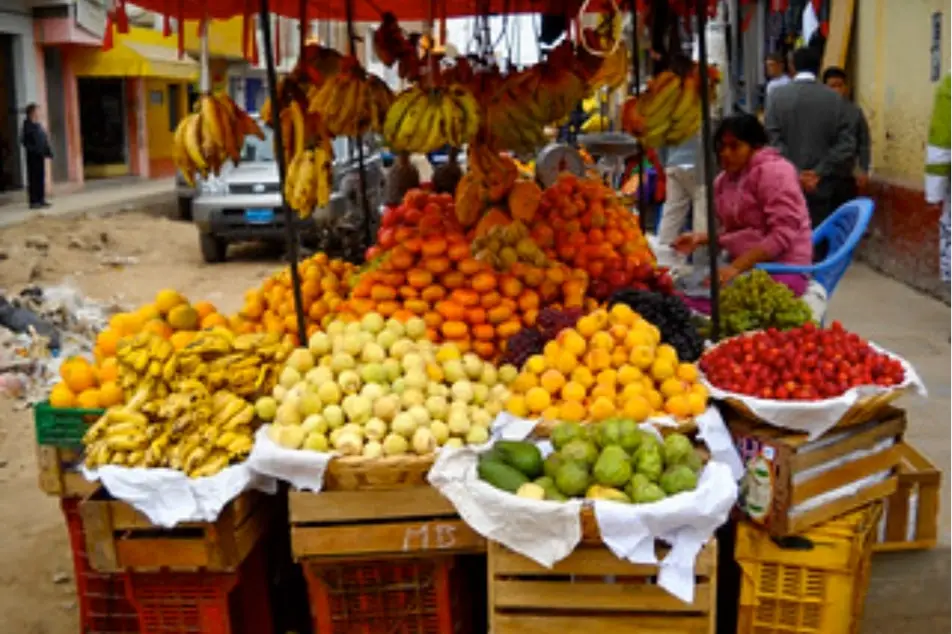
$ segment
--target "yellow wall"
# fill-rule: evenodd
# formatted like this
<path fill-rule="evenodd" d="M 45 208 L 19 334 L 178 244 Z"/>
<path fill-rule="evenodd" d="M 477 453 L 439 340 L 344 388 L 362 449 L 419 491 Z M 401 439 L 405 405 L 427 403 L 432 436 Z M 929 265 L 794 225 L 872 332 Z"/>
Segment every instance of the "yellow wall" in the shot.
<path fill-rule="evenodd" d="M 931 15 L 937 11 L 942 11 L 942 74 L 949 72 L 950 40 L 950 14 L 948 0 L 862 0 L 856 3 L 852 57 L 854 96 L 868 118 L 871 131 L 874 178 L 921 189 L 923 177 L 925 146 L 935 85 L 930 80 Z"/>
<path fill-rule="evenodd" d="M 188 112 L 187 95 L 188 84 L 184 82 L 171 82 L 163 79 L 147 79 L 146 84 L 146 119 L 148 135 L 150 161 L 155 161 L 163 159 L 171 159 L 174 133 L 174 129 L 170 129 L 169 84 L 176 83 L 180 86 L 179 91 L 179 104 L 178 111 L 181 120 Z M 162 104 L 153 103 L 152 92 L 160 92 L 162 96 Z"/>

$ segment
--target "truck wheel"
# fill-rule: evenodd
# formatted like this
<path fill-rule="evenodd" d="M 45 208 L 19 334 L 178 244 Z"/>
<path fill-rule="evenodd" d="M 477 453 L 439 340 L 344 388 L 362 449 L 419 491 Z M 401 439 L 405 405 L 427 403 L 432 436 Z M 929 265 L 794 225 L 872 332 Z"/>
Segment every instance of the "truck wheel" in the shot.
<path fill-rule="evenodd" d="M 200 248 L 203 259 L 207 263 L 218 263 L 223 262 L 226 258 L 227 248 L 227 244 L 224 240 L 213 235 L 214 234 L 200 233 Z"/>
<path fill-rule="evenodd" d="M 178 219 L 184 221 L 192 221 L 192 202 L 191 198 L 183 197 L 178 197 Z"/>

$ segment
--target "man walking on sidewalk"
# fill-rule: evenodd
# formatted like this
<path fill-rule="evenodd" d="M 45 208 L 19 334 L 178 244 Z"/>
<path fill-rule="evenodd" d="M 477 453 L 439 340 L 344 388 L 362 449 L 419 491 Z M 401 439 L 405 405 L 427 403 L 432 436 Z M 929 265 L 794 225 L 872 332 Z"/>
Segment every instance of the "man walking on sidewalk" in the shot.
<path fill-rule="evenodd" d="M 47 159 L 52 157 L 51 147 L 46 133 L 39 121 L 39 108 L 34 102 L 26 107 L 26 118 L 23 125 L 21 136 L 21 142 L 26 151 L 26 159 L 29 205 L 32 210 L 51 206 L 45 199 L 45 163 Z"/>
<path fill-rule="evenodd" d="M 772 94 L 765 114 L 765 125 L 772 145 L 797 167 L 810 212 L 812 224 L 815 229 L 841 205 L 854 197 L 853 165 L 856 154 L 856 145 L 849 105 L 836 92 L 817 82 L 819 59 L 814 50 L 802 48 L 795 51 L 793 59 L 796 75 L 791 83 L 777 87 Z"/>

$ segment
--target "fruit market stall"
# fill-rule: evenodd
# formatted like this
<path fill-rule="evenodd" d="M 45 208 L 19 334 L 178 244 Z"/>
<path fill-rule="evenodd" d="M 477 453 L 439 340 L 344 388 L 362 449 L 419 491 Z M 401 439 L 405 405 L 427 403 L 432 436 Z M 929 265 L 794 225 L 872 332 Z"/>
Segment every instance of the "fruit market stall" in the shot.
<path fill-rule="evenodd" d="M 291 264 L 248 291 L 234 316 L 168 289 L 148 305 L 116 314 L 97 336 L 91 358 L 70 358 L 59 368 L 62 381 L 36 411 L 39 442 L 45 416 L 69 420 L 84 486 L 77 486 L 60 459 L 57 486 L 85 565 L 121 580 L 143 631 L 182 595 L 186 612 L 227 614 L 229 598 L 266 596 L 267 563 L 293 557 L 307 581 L 312 623 L 319 632 L 377 626 L 447 633 L 485 612 L 495 633 L 606 627 L 616 631 L 712 631 L 719 593 L 758 615 L 750 627 L 765 627 L 767 573 L 757 574 L 754 595 L 718 580 L 725 561 L 764 570 L 775 555 L 792 568 L 811 566 L 810 554 L 770 553 L 755 546 L 764 539 L 846 532 L 857 541 L 856 589 L 863 587 L 882 499 L 890 499 L 883 539 L 894 549 L 914 516 L 911 544 L 929 545 L 934 538 L 936 474 L 903 439 L 906 420 L 894 399 L 922 387 L 913 367 L 835 324 L 819 329 L 804 306 L 765 275 L 754 273 L 719 294 L 714 280 L 712 321 L 699 325 L 656 262 L 637 218 L 600 179 L 563 173 L 546 187 L 521 174 L 512 153 L 538 150 L 545 126 L 561 119 L 602 83 L 616 84 L 618 44 L 597 29 L 581 28 L 536 65 L 504 72 L 486 59 L 439 60 L 389 15 L 373 39 L 379 58 L 409 82 L 397 95 L 350 55 L 308 44 L 295 70 L 277 82 L 265 0 L 262 25 L 273 91 L 264 110 L 275 134 L 285 211 L 307 217 L 327 201 L 334 136 L 379 133 L 396 149 L 420 151 L 466 146 L 468 170 L 452 195 L 414 189 L 384 214 L 359 265 L 318 254 Z M 229 99 L 207 93 L 175 136 L 181 169 L 202 178 L 232 158 L 243 136 L 260 132 Z M 709 137 L 708 73 L 703 52 L 698 67 L 654 83 L 628 109 L 648 145 L 684 131 L 667 119 L 656 129 L 653 110 L 674 105 Z M 487 604 L 467 605 L 462 556 L 485 556 Z M 736 546 L 723 540 L 734 508 L 744 513 Z M 251 612 L 271 616 L 264 598 L 237 602 Z"/>

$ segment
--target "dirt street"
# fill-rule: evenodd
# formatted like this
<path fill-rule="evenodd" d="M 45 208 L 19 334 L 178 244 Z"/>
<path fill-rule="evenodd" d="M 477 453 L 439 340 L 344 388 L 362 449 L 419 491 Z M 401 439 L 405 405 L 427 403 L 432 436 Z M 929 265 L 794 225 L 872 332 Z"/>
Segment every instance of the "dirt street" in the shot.
<path fill-rule="evenodd" d="M 106 301 L 115 298 L 134 307 L 149 300 L 162 288 L 176 288 L 193 300 L 208 299 L 226 314 L 238 309 L 244 290 L 258 284 L 281 264 L 280 254 L 250 248 L 233 255 L 229 264 L 208 266 L 201 261 L 194 226 L 136 212 L 105 217 L 46 218 L 0 231 L 0 287 L 9 292 L 31 283 L 43 285 L 74 283 L 88 296 Z M 43 495 L 37 487 L 31 411 L 15 409 L 13 401 L 0 398 L 0 533 L 7 537 L 0 541 L 0 611 L 4 634 L 64 634 L 78 631 L 78 618 L 70 554 L 63 519 L 57 500 Z M 111 262 L 127 262 L 126 258 L 134 258 L 137 262 L 117 266 Z"/>

